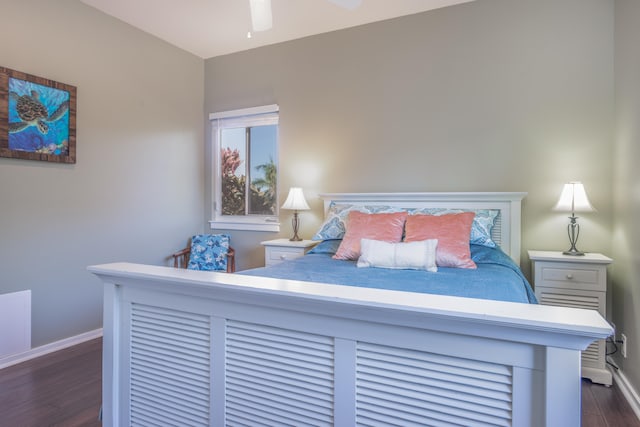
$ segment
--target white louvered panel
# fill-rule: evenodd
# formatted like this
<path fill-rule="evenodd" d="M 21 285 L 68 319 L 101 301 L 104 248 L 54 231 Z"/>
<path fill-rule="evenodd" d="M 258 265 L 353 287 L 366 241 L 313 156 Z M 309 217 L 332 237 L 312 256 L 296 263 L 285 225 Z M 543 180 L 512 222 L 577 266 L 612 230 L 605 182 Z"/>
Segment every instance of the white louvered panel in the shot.
<path fill-rule="evenodd" d="M 542 304 L 547 305 L 587 309 L 598 310 L 599 308 L 599 301 L 597 296 L 585 295 L 565 294 L 554 290 L 553 292 L 541 291 L 539 301 Z"/>
<path fill-rule="evenodd" d="M 499 212 L 494 221 L 494 225 L 492 229 L 491 230 L 491 239 L 499 246 L 501 246 L 502 242 L 502 212 Z"/>
<path fill-rule="evenodd" d="M 362 343 L 358 343 L 357 356 L 357 424 L 364 426 L 395 426 L 418 425 L 445 426 L 510 426 L 512 416 L 512 369 L 506 366 L 404 349 Z"/>
<path fill-rule="evenodd" d="M 130 414 L 132 426 L 199 426 L 208 424 L 210 403 L 210 321 L 208 316 L 134 303 L 131 307 L 131 351 Z"/>
<path fill-rule="evenodd" d="M 597 296 L 584 295 L 564 294 L 555 290 L 552 292 L 543 291 L 540 295 L 539 301 L 541 304 L 558 306 L 597 310 L 599 309 L 599 300 Z M 590 366 L 594 364 L 598 365 L 601 359 L 600 350 L 600 346 L 605 344 L 601 339 L 588 346 L 586 350 L 582 351 L 581 356 L 583 364 L 591 362 Z"/>
<path fill-rule="evenodd" d="M 587 347 L 587 349 L 582 352 L 582 357 L 583 361 L 589 361 L 596 362 L 600 361 L 599 348 L 602 342 L 603 341 L 599 340 L 593 343 Z"/>
<path fill-rule="evenodd" d="M 320 426 L 333 424 L 333 406 L 334 374 L 333 359 L 334 347 L 332 338 L 242 322 L 228 321 L 226 333 L 227 346 L 226 351 L 226 420 L 229 425 L 264 426 L 302 426 L 307 425 Z"/>

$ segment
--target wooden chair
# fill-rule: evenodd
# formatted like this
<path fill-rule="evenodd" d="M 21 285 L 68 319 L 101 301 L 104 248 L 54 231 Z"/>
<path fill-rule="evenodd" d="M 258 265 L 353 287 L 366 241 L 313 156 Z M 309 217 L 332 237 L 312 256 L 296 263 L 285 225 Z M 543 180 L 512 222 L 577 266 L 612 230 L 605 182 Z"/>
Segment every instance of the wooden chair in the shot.
<path fill-rule="evenodd" d="M 187 268 L 190 258 L 191 248 L 190 246 L 170 255 L 170 258 L 173 258 L 173 266 L 176 268 Z M 227 253 L 227 267 L 226 272 L 231 273 L 235 272 L 235 250 L 230 247 Z"/>

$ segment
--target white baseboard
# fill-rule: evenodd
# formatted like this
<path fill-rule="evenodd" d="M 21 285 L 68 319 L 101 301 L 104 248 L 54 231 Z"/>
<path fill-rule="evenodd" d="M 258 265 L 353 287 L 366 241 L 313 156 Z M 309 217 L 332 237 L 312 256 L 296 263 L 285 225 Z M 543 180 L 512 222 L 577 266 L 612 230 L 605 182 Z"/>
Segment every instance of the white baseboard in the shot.
<path fill-rule="evenodd" d="M 630 383 L 627 378 L 624 374 L 621 369 L 612 369 L 613 373 L 614 381 L 623 394 L 638 419 L 640 420 L 640 397 L 637 391 L 633 387 Z"/>
<path fill-rule="evenodd" d="M 102 328 L 84 333 L 28 350 L 28 351 L 11 355 L 0 359 L 0 369 L 1 369 L 39 357 L 60 350 L 97 338 L 101 337 L 103 332 Z"/>

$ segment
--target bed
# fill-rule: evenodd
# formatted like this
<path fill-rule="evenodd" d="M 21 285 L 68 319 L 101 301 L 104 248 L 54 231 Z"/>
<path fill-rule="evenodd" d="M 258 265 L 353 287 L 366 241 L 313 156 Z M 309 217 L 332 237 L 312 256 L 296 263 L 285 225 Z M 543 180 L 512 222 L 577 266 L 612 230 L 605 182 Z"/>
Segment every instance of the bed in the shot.
<path fill-rule="evenodd" d="M 127 263 L 117 263 L 89 267 L 104 283 L 103 417 L 105 425 L 330 425 L 453 425 L 580 426 L 580 352 L 594 340 L 607 337 L 613 330 L 596 311 L 530 304 L 526 285 L 522 293 L 528 301 L 515 302 L 478 294 L 452 296 L 443 292 L 388 289 L 386 282 L 406 282 L 383 268 L 360 269 L 377 272 L 380 285 L 371 286 L 307 281 L 285 272 L 300 262 L 303 272 L 316 257 L 328 262 L 329 254 L 317 253 L 268 271 L 256 270 L 240 274 L 212 273 Z M 491 235 L 506 258 L 517 267 L 520 257 L 520 207 L 524 193 L 377 193 L 373 194 L 323 194 L 326 212 L 336 203 L 367 206 L 391 206 L 407 209 L 443 208 L 468 210 L 487 209 L 500 211 Z M 483 248 L 471 255 L 478 261 L 487 256 Z M 351 263 L 343 262 L 343 268 L 359 269 Z M 436 274 L 448 273 L 443 267 Z"/>
<path fill-rule="evenodd" d="M 503 236 L 519 235 L 519 224 L 512 219 L 519 217 L 520 203 L 524 193 L 501 194 L 502 201 L 488 200 L 480 208 L 481 198 L 492 196 L 474 193 L 464 196 L 456 193 L 456 201 L 449 200 L 442 194 L 441 206 L 433 199 L 426 205 L 420 200 L 421 194 L 320 194 L 325 202 L 325 221 L 313 238 L 320 242 L 306 256 L 270 266 L 243 271 L 239 274 L 256 276 L 412 292 L 526 303 L 537 303 L 534 293 L 519 267 L 518 241 L 508 242 L 512 258 L 501 249 Z M 386 238 L 406 241 L 411 240 L 411 219 L 429 215 L 436 215 L 454 220 L 463 212 L 473 212 L 464 224 L 452 223 L 452 227 L 468 227 L 460 230 L 460 238 L 469 250 L 472 268 L 459 268 L 461 263 L 446 264 L 429 271 L 419 267 L 385 268 L 359 268 L 357 257 L 350 259 L 335 259 L 344 241 L 347 219 L 354 210 L 363 213 L 363 233 L 376 225 L 368 219 L 377 217 Z M 397 222 L 397 234 L 386 232 L 394 226 L 395 214 L 406 213 L 402 218 L 403 223 Z M 398 256 L 397 249 L 404 245 L 385 245 L 394 252 L 391 256 Z M 451 235 L 458 231 L 447 226 L 442 232 Z M 438 238 L 437 231 L 429 237 Z M 411 248 L 414 253 L 420 249 Z"/>
<path fill-rule="evenodd" d="M 470 255 L 477 267 L 476 269 L 440 268 L 435 272 L 413 269 L 357 268 L 357 261 L 337 260 L 332 259 L 339 241 L 324 241 L 303 257 L 290 260 L 272 266 L 242 271 L 242 275 L 265 277 L 380 289 L 390 289 L 398 291 L 434 294 L 525 303 L 537 303 L 536 298 L 527 280 L 513 261 L 498 248 L 493 248 L 477 245 L 471 245 Z"/>

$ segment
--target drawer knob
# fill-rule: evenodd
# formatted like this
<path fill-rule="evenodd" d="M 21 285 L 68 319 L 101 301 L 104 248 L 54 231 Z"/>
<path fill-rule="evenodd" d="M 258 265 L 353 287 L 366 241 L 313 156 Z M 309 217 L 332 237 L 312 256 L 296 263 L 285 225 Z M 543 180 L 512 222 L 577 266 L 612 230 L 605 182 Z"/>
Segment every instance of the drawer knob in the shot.
<path fill-rule="evenodd" d="M 286 260 L 286 256 L 285 255 L 281 255 L 280 258 L 282 260 Z"/>
<path fill-rule="evenodd" d="M 573 275 L 570 273 L 569 272 L 566 276 L 566 278 L 570 280 L 573 279 Z"/>

